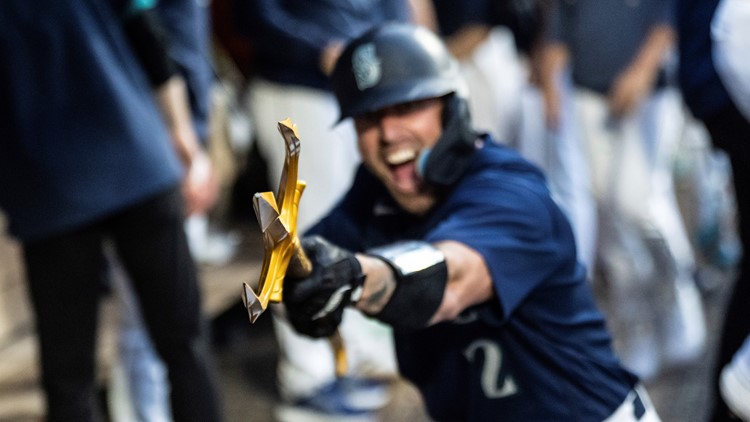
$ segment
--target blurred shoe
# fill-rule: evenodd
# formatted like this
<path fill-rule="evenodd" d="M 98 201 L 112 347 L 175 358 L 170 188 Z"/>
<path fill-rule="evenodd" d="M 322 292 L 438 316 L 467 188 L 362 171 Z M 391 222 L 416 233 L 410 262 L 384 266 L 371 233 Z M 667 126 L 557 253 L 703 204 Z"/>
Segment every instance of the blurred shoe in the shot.
<path fill-rule="evenodd" d="M 185 221 L 185 230 L 187 235 L 189 247 L 192 255 L 197 262 L 203 265 L 221 266 L 229 262 L 235 255 L 240 242 L 239 236 L 233 233 L 226 233 L 218 232 L 212 229 L 205 215 L 192 215 Z"/>
<path fill-rule="evenodd" d="M 702 224 L 698 229 L 696 235 L 698 248 L 701 254 L 707 259 L 708 263 L 718 269 L 725 271 L 734 269 L 738 264 L 742 256 L 742 246 L 737 236 L 732 227 L 726 229 L 721 226 L 719 221 L 711 221 L 713 222 Z"/>
<path fill-rule="evenodd" d="M 750 421 L 750 378 L 747 377 L 748 374 L 743 374 L 736 365 L 730 364 L 723 369 L 720 380 L 720 389 L 722 397 L 732 413 L 744 421 Z"/>
<path fill-rule="evenodd" d="M 275 414 L 276 420 L 281 422 L 374 422 L 378 420 L 377 413 L 389 402 L 390 398 L 387 384 L 373 380 L 366 380 L 355 378 L 344 377 L 334 381 L 318 390 L 314 395 L 298 399 L 291 403 L 283 403 L 276 407 Z"/>
<path fill-rule="evenodd" d="M 226 264 L 235 257 L 240 241 L 239 236 L 233 233 L 229 233 L 209 232 L 205 242 L 202 248 L 196 248 L 195 257 L 198 262 L 205 265 L 221 266 Z"/>
<path fill-rule="evenodd" d="M 705 350 L 706 340 L 706 323 L 702 299 L 695 283 L 692 279 L 684 279 L 675 282 L 675 302 L 672 309 L 664 323 L 661 338 L 663 342 L 662 358 L 664 366 L 671 367 L 693 362 L 702 356 Z"/>

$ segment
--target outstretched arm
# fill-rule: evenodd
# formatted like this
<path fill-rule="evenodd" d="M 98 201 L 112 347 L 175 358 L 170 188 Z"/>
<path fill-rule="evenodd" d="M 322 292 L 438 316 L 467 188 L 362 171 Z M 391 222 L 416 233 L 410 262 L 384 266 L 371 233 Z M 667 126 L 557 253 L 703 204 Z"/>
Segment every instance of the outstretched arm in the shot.
<path fill-rule="evenodd" d="M 370 250 L 363 254 L 354 254 L 329 243 L 319 236 L 302 239 L 302 244 L 313 265 L 313 274 L 302 279 L 286 277 L 284 285 L 284 300 L 291 324 L 300 332 L 317 338 L 333 334 L 340 322 L 344 307 L 352 304 L 364 313 L 402 330 L 419 329 L 440 322 L 454 319 L 465 309 L 488 300 L 493 296 L 492 282 L 487 266 L 479 253 L 459 242 L 445 241 L 432 245 L 421 241 L 401 242 Z"/>
<path fill-rule="evenodd" d="M 491 277 L 483 258 L 478 252 L 461 243 L 453 241 L 444 241 L 433 245 L 443 254 L 447 271 L 447 278 L 444 283 L 443 295 L 437 308 L 429 320 L 429 325 L 454 319 L 464 310 L 472 306 L 490 300 L 494 294 Z M 397 278 L 393 268 L 379 258 L 367 255 L 358 254 L 357 257 L 366 276 L 361 299 L 356 303 L 356 307 L 367 314 L 376 315 L 390 302 L 397 285 Z M 428 282 L 441 283 L 441 280 L 429 280 Z"/>

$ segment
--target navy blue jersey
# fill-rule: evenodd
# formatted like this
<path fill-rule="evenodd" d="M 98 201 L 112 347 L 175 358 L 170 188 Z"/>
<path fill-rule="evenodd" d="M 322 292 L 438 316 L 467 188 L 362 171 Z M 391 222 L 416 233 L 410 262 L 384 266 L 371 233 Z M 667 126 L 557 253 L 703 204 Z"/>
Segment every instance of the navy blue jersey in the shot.
<path fill-rule="evenodd" d="M 0 71 L 0 207 L 8 217 L 8 232 L 23 242 L 42 239 L 84 226 L 161 193 L 179 186 L 183 171 L 147 77 L 136 56 L 122 27 L 122 9 L 131 2 L 139 6 L 148 3 L 129 0 L 43 1 L 9 0 L 0 3 Z"/>
<path fill-rule="evenodd" d="M 426 215 L 421 218 L 407 214 L 396 205 L 379 182 L 367 171 L 361 167 L 351 190 L 337 207 L 309 232 L 320 234 L 339 245 L 357 251 L 403 239 L 420 239 L 432 242 L 454 240 L 473 248 L 482 255 L 491 273 L 496 294 L 495 299 L 468 309 L 456 320 L 414 332 L 394 332 L 400 372 L 420 389 L 431 416 L 439 420 L 600 421 L 609 416 L 622 402 L 637 380 L 620 365 L 613 352 L 603 316 L 597 308 L 583 268 L 576 260 L 575 242 L 568 222 L 550 196 L 542 173 L 512 150 L 494 143 L 487 138 L 464 178 Z"/>
<path fill-rule="evenodd" d="M 549 40 L 564 43 L 570 51 L 572 78 L 577 85 L 605 94 L 609 91 L 616 79 L 636 58 L 653 28 L 662 25 L 672 27 L 674 20 L 674 0 L 625 1 L 621 0 L 575 0 L 577 1 L 551 1 L 547 30 Z M 657 83 L 666 82 L 662 80 Z"/>

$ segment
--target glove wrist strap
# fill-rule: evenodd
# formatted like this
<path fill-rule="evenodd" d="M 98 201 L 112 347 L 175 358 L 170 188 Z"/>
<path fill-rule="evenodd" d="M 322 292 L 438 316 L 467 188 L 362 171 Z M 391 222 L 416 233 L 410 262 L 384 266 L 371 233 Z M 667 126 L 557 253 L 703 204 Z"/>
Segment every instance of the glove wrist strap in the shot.
<path fill-rule="evenodd" d="M 381 247 L 368 250 L 367 254 L 381 259 L 390 266 L 396 279 L 396 287 L 388 303 L 378 313 L 370 315 L 388 324 L 397 330 L 413 330 L 425 327 L 441 304 L 447 280 L 447 268 L 443 253 L 432 245 L 422 241 L 404 241 Z"/>

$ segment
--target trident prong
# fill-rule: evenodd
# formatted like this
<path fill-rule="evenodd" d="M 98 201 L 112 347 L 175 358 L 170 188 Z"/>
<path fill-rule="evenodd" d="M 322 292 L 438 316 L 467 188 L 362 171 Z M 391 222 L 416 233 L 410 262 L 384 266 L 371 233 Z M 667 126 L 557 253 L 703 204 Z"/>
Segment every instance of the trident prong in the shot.
<path fill-rule="evenodd" d="M 287 272 L 299 278 L 308 276 L 312 270 L 312 266 L 300 245 L 297 233 L 297 218 L 299 202 L 306 185 L 303 181 L 298 180 L 298 163 L 300 148 L 300 142 L 296 127 L 287 119 L 278 123 L 278 129 L 285 141 L 286 153 L 277 196 L 270 192 L 255 193 L 253 200 L 253 206 L 263 235 L 264 255 L 258 285 L 259 295 L 248 284 L 244 282 L 242 298 L 252 324 L 266 310 L 269 303 L 278 303 L 282 301 L 283 285 L 284 278 Z M 337 330 L 329 340 L 334 352 L 336 372 L 337 376 L 343 376 L 347 370 L 347 361 L 343 341 Z"/>
<path fill-rule="evenodd" d="M 243 302 L 248 311 L 250 320 L 253 324 L 267 308 L 269 303 L 282 302 L 283 280 L 289 266 L 290 261 L 294 256 L 308 264 L 303 270 L 309 272 L 311 268 L 300 246 L 297 234 L 297 217 L 299 201 L 304 190 L 306 183 L 297 180 L 300 143 L 296 128 L 289 119 L 278 123 L 278 128 L 285 142 L 286 148 L 286 155 L 279 186 L 278 195 L 268 192 L 256 193 L 253 198 L 253 206 L 263 235 L 264 249 L 264 257 L 256 293 L 246 282 L 243 286 Z M 307 275 L 303 273 L 294 275 L 301 277 Z"/>

